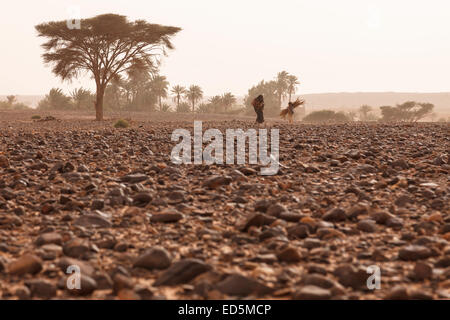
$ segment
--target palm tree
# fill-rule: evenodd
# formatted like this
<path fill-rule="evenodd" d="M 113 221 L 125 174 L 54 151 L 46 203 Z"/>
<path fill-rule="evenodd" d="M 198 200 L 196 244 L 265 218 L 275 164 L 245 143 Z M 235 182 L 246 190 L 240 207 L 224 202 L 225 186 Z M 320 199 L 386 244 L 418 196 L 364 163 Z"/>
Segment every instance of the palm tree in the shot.
<path fill-rule="evenodd" d="M 282 71 L 277 74 L 276 80 L 275 78 L 276 86 L 276 92 L 278 100 L 278 107 L 281 108 L 281 105 L 283 97 L 285 97 L 286 93 L 288 89 L 288 81 L 289 73 L 285 71 Z"/>
<path fill-rule="evenodd" d="M 295 75 L 288 75 L 287 80 L 287 89 L 289 97 L 289 102 L 291 101 L 291 97 L 294 93 L 295 94 L 297 88 L 296 88 L 300 83 Z"/>
<path fill-rule="evenodd" d="M 226 92 L 228 93 L 223 94 L 222 99 L 223 104 L 225 108 L 225 112 L 227 112 L 229 107 L 233 105 L 236 101 L 236 99 L 234 95 L 230 92 Z"/>
<path fill-rule="evenodd" d="M 173 101 L 177 103 L 176 104 L 177 108 L 179 108 L 180 103 L 182 96 L 182 95 L 186 93 L 186 88 L 183 86 L 179 85 L 175 85 L 171 90 L 171 91 L 174 96 Z"/>
<path fill-rule="evenodd" d="M 191 85 L 185 94 L 186 98 L 191 102 L 192 106 L 192 112 L 196 111 L 195 110 L 195 103 L 203 97 L 203 92 L 201 88 L 197 85 Z"/>
<path fill-rule="evenodd" d="M 214 112 L 218 112 L 218 111 L 221 107 L 223 104 L 223 99 L 220 95 L 216 95 L 216 96 L 211 97 L 208 101 L 210 105 L 211 105 L 214 110 Z"/>
<path fill-rule="evenodd" d="M 158 98 L 160 109 L 161 112 L 162 110 L 162 98 L 166 98 L 168 92 L 169 82 L 167 81 L 165 76 L 157 75 L 152 79 L 151 84 L 151 88 L 154 93 Z"/>
<path fill-rule="evenodd" d="M 78 110 L 85 108 L 87 108 L 92 104 L 90 103 L 95 103 L 95 98 L 91 92 L 90 90 L 85 89 L 81 87 L 74 90 L 70 93 L 71 96 L 74 103 L 75 108 Z"/>

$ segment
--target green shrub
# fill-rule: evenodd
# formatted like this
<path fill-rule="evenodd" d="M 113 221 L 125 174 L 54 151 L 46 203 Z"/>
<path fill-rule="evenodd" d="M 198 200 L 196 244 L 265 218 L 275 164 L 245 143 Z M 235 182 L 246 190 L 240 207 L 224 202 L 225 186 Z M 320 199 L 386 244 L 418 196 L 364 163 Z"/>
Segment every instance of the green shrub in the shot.
<path fill-rule="evenodd" d="M 127 128 L 129 127 L 129 123 L 128 121 L 123 119 L 119 119 L 119 121 L 118 119 L 114 125 L 115 128 Z"/>
<path fill-rule="evenodd" d="M 303 119 L 304 122 L 347 122 L 351 120 L 342 112 L 337 112 L 330 110 L 321 110 L 319 111 L 315 111 L 309 114 L 305 117 Z"/>
<path fill-rule="evenodd" d="M 38 119 L 41 119 L 41 116 L 39 115 L 34 115 L 30 118 L 36 120 Z"/>

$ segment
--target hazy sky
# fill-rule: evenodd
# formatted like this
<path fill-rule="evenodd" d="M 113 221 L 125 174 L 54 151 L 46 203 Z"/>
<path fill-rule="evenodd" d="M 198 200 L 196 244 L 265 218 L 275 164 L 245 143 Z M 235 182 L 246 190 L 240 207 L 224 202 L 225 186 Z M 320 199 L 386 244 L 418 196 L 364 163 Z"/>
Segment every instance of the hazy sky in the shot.
<path fill-rule="evenodd" d="M 450 2 L 446 0 L 379 0 L 375 1 L 355 0 L 258 0 L 229 0 L 225 1 L 205 0 L 133 0 L 35 1 L 14 0 L 2 1 L 0 15 L 1 26 L 0 33 L 2 44 L 0 56 L 0 94 L 44 94 L 52 87 L 60 87 L 66 90 L 81 86 L 93 88 L 90 78 L 75 80 L 70 84 L 63 83 L 51 74 L 51 69 L 42 64 L 40 44 L 44 41 L 36 36 L 34 25 L 51 20 L 66 20 L 69 16 L 68 7 L 79 6 L 82 18 L 104 13 L 117 13 L 157 23 L 178 26 L 184 29 L 173 39 L 176 49 L 163 59 L 162 74 L 166 75 L 171 84 L 199 84 L 207 96 L 230 91 L 237 95 L 244 95 L 250 87 L 263 79 L 270 80 L 282 69 L 296 75 L 301 79 L 300 93 L 355 91 L 412 91 L 429 92 L 450 91 Z"/>

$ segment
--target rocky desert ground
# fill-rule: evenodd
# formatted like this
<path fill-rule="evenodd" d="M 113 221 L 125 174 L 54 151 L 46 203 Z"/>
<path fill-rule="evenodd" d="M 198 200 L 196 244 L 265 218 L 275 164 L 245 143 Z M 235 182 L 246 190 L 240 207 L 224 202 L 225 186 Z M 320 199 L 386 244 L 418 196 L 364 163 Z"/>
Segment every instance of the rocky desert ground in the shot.
<path fill-rule="evenodd" d="M 90 115 L 52 114 L 57 120 L 31 120 L 32 112 L 5 112 L 0 114 L 0 299 L 217 299 L 240 298 L 289 299 L 450 299 L 450 193 L 449 180 L 450 126 L 442 123 L 390 124 L 336 124 L 318 125 L 272 121 L 272 127 L 280 129 L 280 172 L 273 176 L 261 176 L 256 165 L 175 165 L 170 160 L 170 153 L 175 143 L 169 139 L 175 128 L 193 129 L 193 117 L 173 115 L 169 120 L 160 115 L 131 116 L 131 128 L 113 129 L 114 119 L 95 123 Z M 204 119 L 203 129 L 254 128 L 254 119 L 216 118 Z M 368 289 L 368 266 L 380 268 L 380 289 Z M 76 283 L 71 272 L 74 266 L 80 270 L 79 289 L 69 286 Z"/>

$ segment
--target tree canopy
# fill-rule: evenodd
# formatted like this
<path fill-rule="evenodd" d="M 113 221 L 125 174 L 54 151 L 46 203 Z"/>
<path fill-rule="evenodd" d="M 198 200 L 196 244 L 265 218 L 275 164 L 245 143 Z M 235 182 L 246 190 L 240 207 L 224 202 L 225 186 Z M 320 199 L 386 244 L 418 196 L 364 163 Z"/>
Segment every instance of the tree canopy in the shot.
<path fill-rule="evenodd" d="M 166 54 L 166 49 L 174 49 L 170 38 L 182 29 L 175 27 L 149 23 L 143 20 L 129 21 L 125 16 L 113 14 L 104 14 L 87 19 L 82 19 L 80 23 L 81 29 L 69 29 L 65 21 L 48 22 L 40 24 L 35 27 L 39 36 L 49 39 L 42 46 L 45 51 L 43 55 L 44 62 L 53 65 L 52 71 L 63 80 L 68 80 L 78 77 L 81 72 L 91 72 L 96 84 L 96 120 L 103 120 L 103 98 L 106 87 L 111 80 L 122 73 L 135 69 L 149 70 L 160 62 L 158 58 L 161 54 Z"/>

